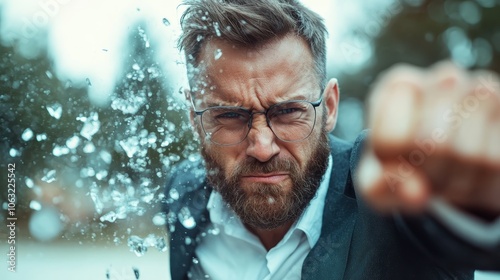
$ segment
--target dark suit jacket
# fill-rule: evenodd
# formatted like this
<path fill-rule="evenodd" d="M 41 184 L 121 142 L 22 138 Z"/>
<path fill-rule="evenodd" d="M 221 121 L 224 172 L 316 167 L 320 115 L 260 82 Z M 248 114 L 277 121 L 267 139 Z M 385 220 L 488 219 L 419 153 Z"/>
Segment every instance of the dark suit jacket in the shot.
<path fill-rule="evenodd" d="M 429 215 L 416 218 L 410 218 L 398 216 L 383 216 L 372 211 L 356 193 L 353 183 L 353 175 L 359 160 L 363 142 L 366 137 L 366 131 L 352 144 L 330 136 L 330 144 L 332 149 L 333 167 L 330 184 L 325 203 L 321 236 L 306 258 L 302 268 L 302 279 L 384 279 L 473 279 L 473 269 L 491 269 L 500 270 L 500 248 L 478 248 L 455 236 Z M 200 161 L 180 163 L 167 185 L 165 207 L 170 235 L 170 263 L 172 279 L 177 280 L 186 278 L 189 269 L 193 262 L 195 246 L 206 233 L 206 228 L 209 223 L 209 215 L 206 207 L 212 188 L 205 183 L 205 172 Z"/>

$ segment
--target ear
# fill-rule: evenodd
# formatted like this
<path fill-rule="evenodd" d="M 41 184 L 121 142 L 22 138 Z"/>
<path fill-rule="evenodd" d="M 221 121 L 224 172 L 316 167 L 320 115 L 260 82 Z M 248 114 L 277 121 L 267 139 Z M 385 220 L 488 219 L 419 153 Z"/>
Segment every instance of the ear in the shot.
<path fill-rule="evenodd" d="M 192 105 L 191 92 L 189 89 L 185 88 L 183 90 L 186 101 L 188 103 L 189 113 L 190 122 L 193 128 L 194 127 L 195 127 L 194 119 L 195 117 L 194 113 L 194 109 Z"/>
<path fill-rule="evenodd" d="M 183 89 L 186 100 L 188 103 L 189 113 L 189 117 L 193 132 L 195 137 L 199 138 L 200 132 L 201 134 L 201 129 L 199 125 L 195 122 L 195 111 L 194 113 L 195 108 L 192 106 L 194 106 L 192 102 L 193 102 L 191 94 L 191 91 L 188 89 Z"/>
<path fill-rule="evenodd" d="M 332 78 L 327 84 L 323 94 L 324 98 L 324 101 L 327 112 L 326 126 L 326 130 L 330 132 L 335 128 L 337 122 L 337 118 L 339 99 L 339 88 L 337 79 Z"/>

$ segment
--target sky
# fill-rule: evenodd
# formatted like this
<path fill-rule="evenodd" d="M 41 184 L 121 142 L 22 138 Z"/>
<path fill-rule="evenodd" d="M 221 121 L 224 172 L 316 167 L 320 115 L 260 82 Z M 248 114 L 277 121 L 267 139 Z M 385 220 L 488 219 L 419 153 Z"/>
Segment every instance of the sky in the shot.
<path fill-rule="evenodd" d="M 123 69 L 124 56 L 128 51 L 127 38 L 140 21 L 147 25 L 147 39 L 157 54 L 157 59 L 175 89 L 186 85 L 184 66 L 178 62 L 184 60 L 176 48 L 176 40 L 180 34 L 179 21 L 182 10 L 179 0 L 84 0 L 0 0 L 1 9 L 0 38 L 2 43 L 6 45 L 14 44 L 25 57 L 36 57 L 46 47 L 54 63 L 55 75 L 63 81 L 70 80 L 75 84 L 87 83 L 89 87 L 89 95 L 94 103 L 103 105 L 108 104 L 110 96 L 113 92 L 116 82 Z M 394 0 L 323 1 L 317 0 L 303 0 L 304 4 L 323 16 L 330 34 L 328 40 L 328 63 L 333 63 L 339 71 L 354 71 L 370 57 L 370 45 L 363 37 L 349 35 L 354 26 L 369 34 L 382 28 L 385 20 L 398 11 Z"/>

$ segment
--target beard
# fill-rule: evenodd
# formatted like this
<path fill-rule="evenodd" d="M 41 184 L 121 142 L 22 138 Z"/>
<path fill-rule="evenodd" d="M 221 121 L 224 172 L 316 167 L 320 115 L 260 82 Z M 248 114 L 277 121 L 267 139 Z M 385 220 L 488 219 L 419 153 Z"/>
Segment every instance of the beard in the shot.
<path fill-rule="evenodd" d="M 204 144 L 201 150 L 207 169 L 207 179 L 210 185 L 221 194 L 222 198 L 239 217 L 245 225 L 255 228 L 269 230 L 277 228 L 287 223 L 296 221 L 316 194 L 327 167 L 330 150 L 328 142 L 327 132 L 322 128 L 312 153 L 303 170 L 293 158 L 280 158 L 276 156 L 266 162 L 261 162 L 251 157 L 242 162 L 227 177 L 222 167 L 220 158 L 213 154 L 208 152 Z M 246 190 L 241 185 L 241 179 L 244 175 L 277 172 L 288 172 L 292 185 L 290 189 L 283 185 L 289 180 L 284 180 L 281 184 L 255 183 L 248 184 Z"/>

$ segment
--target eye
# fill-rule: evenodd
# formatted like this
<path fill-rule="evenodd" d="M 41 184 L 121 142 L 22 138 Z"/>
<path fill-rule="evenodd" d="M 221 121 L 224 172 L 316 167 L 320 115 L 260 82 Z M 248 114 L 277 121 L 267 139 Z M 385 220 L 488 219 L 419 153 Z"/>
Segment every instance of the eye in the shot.
<path fill-rule="evenodd" d="M 283 115 L 290 114 L 294 113 L 298 111 L 302 111 L 302 109 L 301 108 L 297 108 L 291 107 L 293 108 L 282 108 L 276 111 L 275 114 L 276 115 Z"/>
<path fill-rule="evenodd" d="M 307 107 L 303 104 L 299 103 L 290 103 L 288 104 L 284 104 L 281 106 L 277 106 L 274 111 L 273 109 L 272 116 L 273 117 L 287 116 L 289 115 L 300 114 L 307 111 Z"/>
<path fill-rule="evenodd" d="M 235 125 L 247 122 L 249 118 L 249 114 L 243 110 L 239 109 L 229 108 L 222 108 L 213 108 L 209 110 L 207 115 L 205 119 L 214 122 L 218 124 L 229 125 Z"/>
<path fill-rule="evenodd" d="M 245 118 L 244 114 L 240 113 L 236 111 L 229 111 L 225 112 L 219 113 L 214 116 L 217 119 L 234 119 Z"/>

